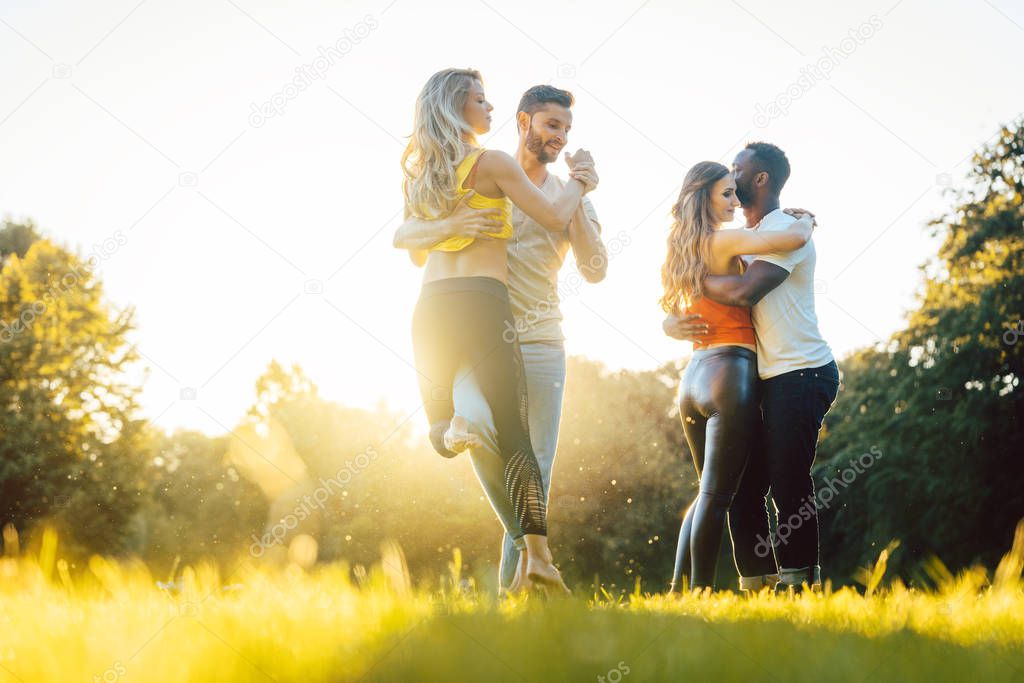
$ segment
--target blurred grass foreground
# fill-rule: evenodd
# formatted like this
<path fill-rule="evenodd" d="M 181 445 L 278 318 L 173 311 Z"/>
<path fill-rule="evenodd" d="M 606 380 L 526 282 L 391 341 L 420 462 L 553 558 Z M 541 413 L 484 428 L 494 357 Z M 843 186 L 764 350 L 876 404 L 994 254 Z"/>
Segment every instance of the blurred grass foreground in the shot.
<path fill-rule="evenodd" d="M 400 547 L 383 544 L 380 562 L 368 570 L 339 563 L 302 566 L 245 563 L 224 578 L 210 562 L 175 569 L 167 582 L 153 577 L 142 562 L 114 562 L 95 554 L 77 573 L 59 556 L 56 532 L 45 531 L 38 552 L 20 552 L 13 526 L 4 530 L 8 556 L 0 560 L 0 681 L 145 681 L 149 682 L 216 681 L 639 681 L 1024 681 L 1024 521 L 1009 551 L 992 575 L 980 566 L 951 575 L 937 559 L 929 563 L 933 589 L 909 588 L 898 577 L 885 582 L 886 563 L 893 546 L 882 552 L 874 566 L 861 571 L 862 590 L 847 587 L 789 598 L 765 594 L 750 599 L 728 591 L 698 598 L 647 594 L 639 583 L 631 595 L 614 599 L 600 588 L 594 594 L 547 602 L 537 597 L 500 601 L 475 590 L 463 576 L 459 552 L 435 587 L 413 587 Z"/>

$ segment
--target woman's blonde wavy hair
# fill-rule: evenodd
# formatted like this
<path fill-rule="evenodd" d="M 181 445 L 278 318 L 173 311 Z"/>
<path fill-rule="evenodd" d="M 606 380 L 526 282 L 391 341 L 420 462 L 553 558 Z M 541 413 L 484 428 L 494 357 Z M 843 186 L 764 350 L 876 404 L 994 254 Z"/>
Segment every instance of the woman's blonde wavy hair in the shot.
<path fill-rule="evenodd" d="M 411 215 L 421 218 L 436 218 L 450 214 L 457 202 L 456 169 L 465 155 L 467 143 L 471 146 L 476 146 L 475 133 L 464 120 L 463 111 L 473 80 L 482 81 L 480 73 L 473 69 L 457 69 L 451 68 L 437 72 L 431 76 L 417 97 L 415 108 L 413 130 L 401 161 L 404 175 L 403 192 L 406 206 Z"/>
<path fill-rule="evenodd" d="M 703 280 L 709 273 L 709 265 L 711 258 L 711 239 L 717 220 L 712 213 L 711 190 L 717 181 L 729 174 L 729 168 L 717 162 L 705 161 L 693 166 L 686 174 L 677 201 L 671 210 L 673 221 L 667 241 L 667 255 L 661 271 L 663 294 L 659 302 L 663 310 L 668 313 L 680 313 L 687 303 L 703 295 Z"/>

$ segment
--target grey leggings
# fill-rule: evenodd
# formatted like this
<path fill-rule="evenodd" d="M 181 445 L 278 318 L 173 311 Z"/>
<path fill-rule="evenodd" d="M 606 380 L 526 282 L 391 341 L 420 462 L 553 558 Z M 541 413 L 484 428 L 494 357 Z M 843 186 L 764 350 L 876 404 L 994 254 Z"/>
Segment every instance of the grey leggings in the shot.
<path fill-rule="evenodd" d="M 430 438 L 436 451 L 447 458 L 455 455 L 444 446 L 442 437 L 454 415 L 452 387 L 458 370 L 467 365 L 471 367 L 494 417 L 500 456 L 503 460 L 505 491 L 509 503 L 523 534 L 547 535 L 546 504 L 541 472 L 530 440 L 527 407 L 527 393 L 522 359 L 515 333 L 515 325 L 506 284 L 491 277 L 457 277 L 424 283 L 415 309 L 413 323 L 413 342 L 422 400 L 430 425 Z"/>

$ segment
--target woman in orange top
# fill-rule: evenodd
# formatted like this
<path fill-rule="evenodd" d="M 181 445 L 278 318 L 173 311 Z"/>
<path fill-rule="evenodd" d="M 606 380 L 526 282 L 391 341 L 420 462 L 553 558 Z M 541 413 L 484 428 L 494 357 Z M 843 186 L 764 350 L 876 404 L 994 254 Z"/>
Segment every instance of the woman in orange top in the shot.
<path fill-rule="evenodd" d="M 681 588 L 681 578 L 688 575 L 691 589 L 713 588 L 716 566 L 726 516 L 736 492 L 761 421 L 757 393 L 756 341 L 749 308 L 718 304 L 702 296 L 703 279 L 708 275 L 738 274 L 742 266 L 740 255 L 797 250 L 809 241 L 813 227 L 813 216 L 805 213 L 786 230 L 764 233 L 743 229 L 722 229 L 721 224 L 732 220 L 737 207 L 736 184 L 728 168 L 719 163 L 706 161 L 689 169 L 672 213 L 674 220 L 668 239 L 668 253 L 662 269 L 663 295 L 660 302 L 663 310 L 676 316 L 699 314 L 708 324 L 708 333 L 698 342 L 681 380 L 679 398 L 680 417 L 700 482 L 699 494 L 687 511 L 681 526 L 672 586 Z"/>
<path fill-rule="evenodd" d="M 554 202 L 530 181 L 518 163 L 506 153 L 478 148 L 475 136 L 489 131 L 492 106 L 486 101 L 480 74 L 474 70 L 447 69 L 432 75 L 417 98 L 413 132 L 402 160 L 406 217 L 431 219 L 448 216 L 461 200 L 473 207 L 498 210 L 499 220 L 491 239 L 441 239 L 428 251 L 411 253 L 417 263 L 427 262 L 413 321 L 413 346 L 423 404 L 429 421 L 431 444 L 447 458 L 483 442 L 454 411 L 451 387 L 460 368 L 472 368 L 494 418 L 499 452 L 504 462 L 505 493 L 516 520 L 502 523 L 521 552 L 516 587 L 523 590 L 535 584 L 567 592 L 547 544 L 546 506 L 541 475 L 529 435 L 525 381 L 507 287 L 507 239 L 513 234 L 509 216 L 509 199 L 547 230 L 564 231 L 588 186 L 592 186 L 592 157 L 582 150 L 566 158 L 573 178 Z"/>

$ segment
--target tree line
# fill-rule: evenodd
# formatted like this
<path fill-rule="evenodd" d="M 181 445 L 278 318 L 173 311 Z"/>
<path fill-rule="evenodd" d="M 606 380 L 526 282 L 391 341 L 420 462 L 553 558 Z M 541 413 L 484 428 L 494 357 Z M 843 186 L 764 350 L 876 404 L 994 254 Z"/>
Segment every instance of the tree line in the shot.
<path fill-rule="evenodd" d="M 125 370 L 141 360 L 127 337 L 135 327 L 135 310 L 113 306 L 94 272 L 97 255 L 85 256 L 46 239 L 34 224 L 5 221 L 0 232 L 0 428 L 0 522 L 31 538 L 43 525 L 58 529 L 64 555 L 80 561 L 92 553 L 143 558 L 158 573 L 207 558 L 230 568 L 246 560 L 345 561 L 354 566 L 375 562 L 385 541 L 398 542 L 415 577 L 429 583 L 448 570 L 456 549 L 476 577 L 492 574 L 501 532 L 465 458 L 448 461 L 435 457 L 425 439 L 415 437 L 407 417 L 388 408 L 358 409 L 325 400 L 300 367 L 271 362 L 256 380 L 249 414 L 228 434 L 214 438 L 186 430 L 164 433 L 139 414 L 138 387 L 125 380 Z M 1024 437 L 1021 387 L 1024 316 L 1021 258 L 1024 246 L 1024 124 L 1021 118 L 978 149 L 965 185 L 949 191 L 949 210 L 927 226 L 942 241 L 938 252 L 921 265 L 922 290 L 903 327 L 881 344 L 857 350 L 841 360 L 842 390 L 822 429 L 815 476 L 825 574 L 836 583 L 848 583 L 894 539 L 902 543 L 889 564 L 907 580 L 929 582 L 939 573 L 980 562 L 992 568 L 1010 545 L 1015 525 L 1024 515 Z M 679 519 L 698 489 L 673 398 L 685 360 L 645 372 L 613 371 L 584 358 L 571 358 L 550 509 L 556 552 L 570 578 L 630 589 L 639 576 L 649 590 L 662 590 L 671 570 Z"/>

